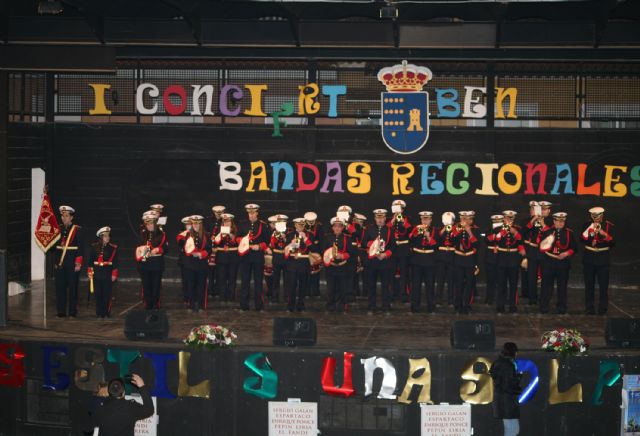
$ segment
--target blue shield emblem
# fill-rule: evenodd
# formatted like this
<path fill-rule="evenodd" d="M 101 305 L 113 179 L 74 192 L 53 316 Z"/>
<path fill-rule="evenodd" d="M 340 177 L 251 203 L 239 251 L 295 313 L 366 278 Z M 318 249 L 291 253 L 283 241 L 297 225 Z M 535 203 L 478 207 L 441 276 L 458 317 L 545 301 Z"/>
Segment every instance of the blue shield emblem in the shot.
<path fill-rule="evenodd" d="M 428 92 L 422 91 L 418 92 L 383 92 L 381 96 L 382 110 L 382 134 L 385 144 L 393 151 L 400 154 L 409 154 L 414 153 L 421 149 L 427 141 L 429 135 Z"/>

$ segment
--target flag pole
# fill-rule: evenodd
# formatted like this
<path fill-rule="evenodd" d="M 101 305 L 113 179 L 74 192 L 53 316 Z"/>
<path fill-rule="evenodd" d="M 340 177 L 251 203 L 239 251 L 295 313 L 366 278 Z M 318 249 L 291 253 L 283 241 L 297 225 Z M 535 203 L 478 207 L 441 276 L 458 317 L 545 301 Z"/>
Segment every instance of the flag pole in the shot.
<path fill-rule="evenodd" d="M 44 253 L 44 261 L 43 278 L 44 276 L 43 285 L 43 326 L 46 330 L 47 326 L 47 273 L 46 250 Z M 45 184 L 43 190 L 43 196 L 48 193 L 48 185 Z"/>

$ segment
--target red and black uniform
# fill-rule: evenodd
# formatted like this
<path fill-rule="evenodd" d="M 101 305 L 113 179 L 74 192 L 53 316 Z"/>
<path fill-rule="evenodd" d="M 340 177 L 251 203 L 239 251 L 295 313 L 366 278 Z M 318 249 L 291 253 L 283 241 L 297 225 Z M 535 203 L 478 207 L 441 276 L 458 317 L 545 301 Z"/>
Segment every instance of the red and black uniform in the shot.
<path fill-rule="evenodd" d="M 522 296 L 529 298 L 529 304 L 537 304 L 538 300 L 538 275 L 542 258 L 542 254 L 539 249 L 538 242 L 538 237 L 541 232 L 548 228 L 543 222 L 531 222 L 532 216 L 522 226 L 521 230 L 527 261 L 527 269 L 521 269 L 522 277 Z"/>
<path fill-rule="evenodd" d="M 309 237 L 312 241 L 314 247 L 318 250 L 322 247 L 323 231 L 323 226 L 321 222 L 316 221 L 313 226 L 310 226 L 306 231 Z M 310 277 L 308 283 L 308 292 L 310 296 L 320 296 L 320 285 L 319 287 L 320 279 L 320 271 L 319 267 L 311 271 Z"/>
<path fill-rule="evenodd" d="M 454 277 L 453 273 L 454 251 L 454 243 L 451 234 L 453 226 L 445 226 L 437 230 L 438 251 L 436 257 L 436 280 L 437 284 L 436 295 L 436 301 L 442 301 L 444 297 L 444 291 L 445 283 L 447 286 L 447 303 L 452 306 L 454 295 Z"/>
<path fill-rule="evenodd" d="M 166 255 L 168 250 L 168 242 L 165 232 L 158 228 L 151 232 L 145 229 L 141 231 L 139 239 L 139 245 L 147 245 L 150 250 L 157 249 L 157 253 L 149 252 L 148 256 L 144 257 L 136 257 L 139 272 L 141 277 L 143 298 L 144 305 L 146 310 L 158 309 L 160 304 L 160 294 L 162 277 L 165 265 L 164 262 L 164 255 Z"/>
<path fill-rule="evenodd" d="M 269 247 L 272 252 L 272 273 L 266 280 L 269 290 L 268 294 L 273 302 L 277 302 L 279 299 L 280 281 L 281 276 L 283 279 L 283 293 L 288 291 L 287 281 L 288 277 L 286 273 L 286 267 L 287 263 L 284 256 L 284 249 L 287 244 L 287 232 L 281 232 L 274 230 L 270 238 Z"/>
<path fill-rule="evenodd" d="M 367 250 L 367 257 L 364 272 L 367 276 L 367 282 L 369 286 L 368 297 L 368 310 L 372 311 L 376 310 L 376 286 L 379 277 L 382 290 L 382 300 L 383 310 L 389 311 L 391 307 L 392 296 L 390 286 L 391 276 L 393 272 L 394 262 L 392 258 L 396 247 L 391 227 L 387 225 L 379 226 L 373 224 L 367 228 L 362 244 Z M 370 245 L 379 237 L 384 243 L 384 252 L 387 258 L 379 259 L 374 256 L 370 256 L 368 252 Z"/>
<path fill-rule="evenodd" d="M 577 247 L 574 235 L 572 230 L 568 228 L 557 229 L 553 226 L 539 235 L 539 243 L 552 233 L 555 237 L 552 246 L 548 249 L 544 250 L 540 248 L 543 253 L 542 270 L 542 291 L 540 301 L 540 309 L 541 313 L 548 313 L 550 302 L 554 287 L 554 283 L 557 283 L 557 309 L 559 314 L 565 314 L 568 308 L 567 299 L 567 288 L 569 272 L 571 265 L 571 258 L 575 254 Z M 568 253 L 567 257 L 563 258 L 558 256 L 564 252 Z"/>
<path fill-rule="evenodd" d="M 216 250 L 212 250 L 209 256 L 208 263 L 208 275 L 207 279 L 208 283 L 207 289 L 208 295 L 213 296 L 219 295 L 221 290 L 217 282 L 216 266 L 217 264 L 216 254 L 217 254 Z M 213 239 L 219 233 L 222 225 L 222 219 L 216 219 L 214 216 L 214 220 L 215 220 L 210 233 L 211 244 L 213 247 L 214 243 Z"/>
<path fill-rule="evenodd" d="M 494 231 L 495 227 L 491 227 L 485 234 L 484 240 L 486 244 L 486 249 L 484 259 L 484 267 L 486 278 L 486 287 L 485 304 L 490 305 L 494 303 L 496 294 L 498 271 L 498 254 L 497 243 L 492 236 Z"/>
<path fill-rule="evenodd" d="M 264 253 L 267 249 L 270 241 L 268 224 L 260 220 L 254 221 L 246 221 L 240 224 L 237 237 L 238 244 L 244 236 L 249 235 L 251 246 L 259 246 L 258 250 L 249 249 L 249 251 L 241 256 L 240 266 L 241 284 L 240 306 L 242 310 L 249 310 L 250 287 L 250 283 L 252 276 L 254 283 L 254 299 L 255 309 L 259 311 L 263 309 L 264 305 L 263 285 L 264 267 Z"/>
<path fill-rule="evenodd" d="M 100 240 L 91 245 L 88 258 L 87 267 L 88 274 L 93 275 L 93 284 L 96 303 L 96 316 L 102 318 L 110 316 L 112 304 L 112 291 L 113 281 L 118 277 L 118 254 L 117 245 L 110 243 L 105 244 Z"/>
<path fill-rule="evenodd" d="M 199 310 L 207 307 L 206 290 L 206 284 L 209 266 L 208 261 L 211 251 L 211 242 L 210 235 L 205 232 L 201 235 L 191 230 L 188 237 L 193 239 L 195 249 L 190 253 L 185 251 L 185 269 L 189 299 L 189 307 L 193 310 Z M 195 257 L 197 253 L 201 257 Z"/>
<path fill-rule="evenodd" d="M 412 228 L 407 216 L 403 216 L 403 219 L 399 221 L 394 217 L 389 220 L 387 225 L 391 228 L 396 247 L 394 251 L 392 271 L 394 275 L 393 286 L 393 299 L 399 299 L 403 302 L 408 302 L 410 293 L 408 287 L 409 278 L 408 273 L 409 260 L 411 255 L 411 248 L 409 242 L 409 238 Z"/>
<path fill-rule="evenodd" d="M 492 234 L 488 236 L 489 241 L 493 241 L 497 247 L 497 267 L 498 271 L 497 284 L 497 288 L 496 309 L 498 313 L 504 312 L 506 303 L 509 303 L 509 311 L 513 313 L 517 312 L 518 297 L 517 292 L 518 274 L 522 258 L 521 254 L 524 250 L 522 239 L 519 226 L 513 225 L 509 227 L 503 226 L 495 228 Z"/>
<path fill-rule="evenodd" d="M 586 312 L 589 314 L 595 314 L 595 282 L 597 278 L 599 289 L 599 297 L 598 314 L 606 314 L 608 307 L 608 294 L 610 261 L 610 249 L 615 246 L 614 225 L 608 221 L 604 221 L 601 225 L 601 230 L 605 232 L 604 236 L 591 227 L 592 223 L 585 223 L 581 228 L 580 240 L 584 245 L 585 250 L 582 258 L 585 287 L 585 300 Z"/>
<path fill-rule="evenodd" d="M 61 236 L 56 245 L 54 254 L 55 266 L 56 303 L 57 313 L 58 317 L 63 317 L 67 315 L 67 301 L 68 303 L 68 315 L 73 317 L 77 316 L 78 308 L 78 288 L 79 272 L 74 271 L 76 264 L 82 265 L 84 249 L 82 230 L 80 226 L 74 224 L 69 226 L 61 226 Z"/>
<path fill-rule="evenodd" d="M 367 277 L 364 271 L 364 267 L 367 257 L 367 250 L 362 245 L 367 227 L 359 224 L 353 224 L 352 241 L 353 244 L 356 248 L 356 271 L 354 275 L 353 292 L 355 296 L 365 296 L 367 293 L 369 288 L 367 282 Z M 362 286 L 359 285 L 362 280 Z"/>
<path fill-rule="evenodd" d="M 476 283 L 475 278 L 475 271 L 477 264 L 477 250 L 479 242 L 475 234 L 479 229 L 475 226 L 471 226 L 468 230 L 455 226 L 452 231 L 452 238 L 454 242 L 454 283 L 455 295 L 454 304 L 457 311 L 465 314 L 469 312 L 472 301 Z"/>
<path fill-rule="evenodd" d="M 327 309 L 332 311 L 337 310 L 347 310 L 346 294 L 351 283 L 351 273 L 349 260 L 357 254 L 356 248 L 352 245 L 352 241 L 351 237 L 344 233 L 337 236 L 332 233 L 324 236 L 322 243 L 322 253 L 330 248 L 344 257 L 340 260 L 334 259 L 332 262 L 324 264 L 326 272 L 327 288 Z"/>
<path fill-rule="evenodd" d="M 237 277 L 240 260 L 238 253 L 238 242 L 235 235 L 231 234 L 222 234 L 218 240 L 214 239 L 216 254 L 216 271 L 217 275 L 216 280 L 217 285 L 221 293 L 222 298 L 225 303 L 235 299 Z"/>
<path fill-rule="evenodd" d="M 184 250 L 184 245 L 189 232 L 186 229 L 176 236 L 176 240 L 178 248 L 178 265 L 180 269 L 181 275 L 181 282 L 183 301 L 184 303 L 188 303 L 189 299 L 189 294 L 187 284 L 187 279 L 185 271 L 184 262 L 185 255 Z"/>
<path fill-rule="evenodd" d="M 308 238 L 306 234 L 301 238 L 295 230 L 286 235 L 286 246 L 297 240 L 298 247 L 285 253 L 286 265 L 286 273 L 287 278 L 285 282 L 288 288 L 287 293 L 287 307 L 290 312 L 296 310 L 301 311 L 305 310 L 304 299 L 306 295 L 308 281 L 310 273 L 309 251 L 313 244 L 312 240 Z"/>
<path fill-rule="evenodd" d="M 418 312 L 421 304 L 421 293 L 422 283 L 425 284 L 426 290 L 427 312 L 431 313 L 435 311 L 435 297 L 434 293 L 435 277 L 435 264 L 437 248 L 437 240 L 436 236 L 437 230 L 433 227 L 424 228 L 426 227 L 419 225 L 414 227 L 409 236 L 412 253 L 410 262 L 411 266 L 412 283 L 411 290 L 411 312 Z"/>

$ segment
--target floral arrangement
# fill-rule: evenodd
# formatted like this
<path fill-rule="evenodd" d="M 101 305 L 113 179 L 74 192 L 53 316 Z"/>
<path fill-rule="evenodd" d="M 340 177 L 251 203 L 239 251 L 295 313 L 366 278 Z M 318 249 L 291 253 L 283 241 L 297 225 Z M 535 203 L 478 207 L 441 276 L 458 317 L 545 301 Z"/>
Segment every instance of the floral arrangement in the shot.
<path fill-rule="evenodd" d="M 541 348 L 547 351 L 554 351 L 566 355 L 585 353 L 589 349 L 590 344 L 587 338 L 583 337 L 581 333 L 574 329 L 567 329 L 561 328 L 559 329 L 545 332 L 542 337 L 542 346 Z"/>
<path fill-rule="evenodd" d="M 211 324 L 206 324 L 192 328 L 190 332 L 183 341 L 187 345 L 199 348 L 205 348 L 209 349 L 230 347 L 234 345 L 234 342 L 237 336 L 234 332 L 227 328 L 219 325 Z"/>

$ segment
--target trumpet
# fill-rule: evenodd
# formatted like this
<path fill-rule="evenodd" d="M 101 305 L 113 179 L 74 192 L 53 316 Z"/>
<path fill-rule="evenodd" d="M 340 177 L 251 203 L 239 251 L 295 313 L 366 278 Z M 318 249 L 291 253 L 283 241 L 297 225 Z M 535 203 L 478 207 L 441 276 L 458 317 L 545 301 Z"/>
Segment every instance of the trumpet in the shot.
<path fill-rule="evenodd" d="M 417 234 L 421 236 L 425 235 L 429 230 L 429 226 L 420 224 L 417 229 Z"/>
<path fill-rule="evenodd" d="M 398 223 L 400 223 L 404 221 L 404 215 L 403 217 L 402 213 L 398 213 L 396 216 L 395 221 Z"/>
<path fill-rule="evenodd" d="M 445 226 L 445 230 L 448 232 L 451 232 L 452 228 L 452 226 L 453 225 L 449 224 Z"/>
<path fill-rule="evenodd" d="M 335 260 L 337 257 L 338 252 L 338 248 L 337 243 L 334 242 L 333 246 L 332 244 L 332 260 Z"/>
<path fill-rule="evenodd" d="M 511 225 L 507 223 L 503 223 L 503 224 L 502 228 L 507 232 L 509 232 L 511 229 Z"/>
<path fill-rule="evenodd" d="M 534 222 L 534 227 L 539 228 L 543 227 L 543 225 L 542 218 L 538 219 Z"/>
<path fill-rule="evenodd" d="M 593 227 L 594 233 L 599 233 L 601 229 L 601 223 L 597 222 L 599 223 L 594 223 L 594 229 Z"/>

